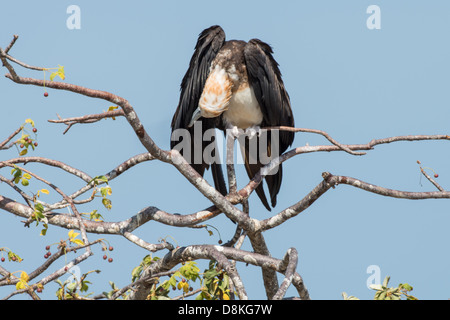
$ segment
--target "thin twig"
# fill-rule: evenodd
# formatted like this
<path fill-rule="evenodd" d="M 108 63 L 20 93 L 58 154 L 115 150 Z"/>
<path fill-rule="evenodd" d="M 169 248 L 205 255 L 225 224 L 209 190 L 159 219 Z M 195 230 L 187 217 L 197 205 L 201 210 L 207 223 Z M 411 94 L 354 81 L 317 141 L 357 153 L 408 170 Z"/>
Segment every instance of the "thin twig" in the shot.
<path fill-rule="evenodd" d="M 435 187 L 440 191 L 445 191 L 432 177 L 428 175 L 422 167 L 420 167 L 421 172 Z"/>
<path fill-rule="evenodd" d="M 5 148 L 4 146 L 11 140 L 24 128 L 22 126 L 17 129 L 6 139 L 2 142 L 0 144 L 0 150 L 3 149 L 7 149 L 11 147 L 15 143 L 10 144 L 9 146 Z"/>
<path fill-rule="evenodd" d="M 345 145 L 342 144 L 338 142 L 334 139 L 327 133 L 324 131 L 315 129 L 299 128 L 295 128 L 283 126 L 279 126 L 275 127 L 267 127 L 262 129 L 269 130 L 277 130 L 295 132 L 301 132 L 318 134 L 323 136 L 333 144 L 341 149 L 346 152 L 353 155 L 364 155 L 367 153 L 363 152 L 356 152 L 352 150 Z"/>
<path fill-rule="evenodd" d="M 48 120 L 48 122 L 55 123 L 63 123 L 67 125 L 67 127 L 63 134 L 67 133 L 68 131 L 73 125 L 78 124 L 89 124 L 97 122 L 103 119 L 109 118 L 113 118 L 121 116 L 124 116 L 124 113 L 122 109 L 117 110 L 109 111 L 108 111 L 98 114 L 87 115 L 79 117 L 74 117 L 70 118 L 62 119 L 58 116 L 61 119 L 55 120 Z"/>
<path fill-rule="evenodd" d="M 12 40 L 8 46 L 7 46 L 5 50 L 6 55 L 15 43 L 18 38 L 18 35 L 14 35 Z"/>

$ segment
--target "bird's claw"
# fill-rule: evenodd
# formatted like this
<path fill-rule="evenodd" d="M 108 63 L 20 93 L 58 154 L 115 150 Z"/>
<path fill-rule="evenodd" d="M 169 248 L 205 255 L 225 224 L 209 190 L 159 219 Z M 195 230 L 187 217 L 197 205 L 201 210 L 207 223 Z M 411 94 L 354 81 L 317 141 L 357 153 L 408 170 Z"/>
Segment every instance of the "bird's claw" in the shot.
<path fill-rule="evenodd" d="M 238 138 L 243 132 L 241 128 L 240 130 L 237 126 L 232 126 L 227 129 L 227 136 L 229 136 L 233 138 L 234 139 Z"/>
<path fill-rule="evenodd" d="M 245 134 L 250 138 L 248 139 L 252 139 L 256 136 L 260 136 L 262 131 L 260 127 L 258 126 L 254 126 L 250 127 L 245 130 Z"/>
<path fill-rule="evenodd" d="M 253 126 L 248 128 L 244 130 L 237 127 L 237 126 L 233 126 L 227 129 L 227 135 L 228 135 L 236 139 L 243 135 L 244 135 L 250 139 L 252 139 L 256 136 L 260 136 L 262 132 L 261 128 L 258 126 Z"/>

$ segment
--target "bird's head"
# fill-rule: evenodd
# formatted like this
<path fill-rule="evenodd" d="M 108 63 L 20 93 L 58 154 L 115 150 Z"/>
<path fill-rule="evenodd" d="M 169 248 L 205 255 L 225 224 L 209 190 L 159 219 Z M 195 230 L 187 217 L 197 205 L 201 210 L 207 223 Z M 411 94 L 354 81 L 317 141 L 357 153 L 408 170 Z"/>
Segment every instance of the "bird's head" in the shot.
<path fill-rule="evenodd" d="M 200 98 L 198 107 L 194 113 L 189 126 L 192 126 L 194 122 L 201 117 L 212 118 L 220 116 L 223 112 L 227 110 L 232 93 L 232 83 L 226 71 L 218 66 L 216 66 L 209 75 L 206 81 L 202 94 Z"/>

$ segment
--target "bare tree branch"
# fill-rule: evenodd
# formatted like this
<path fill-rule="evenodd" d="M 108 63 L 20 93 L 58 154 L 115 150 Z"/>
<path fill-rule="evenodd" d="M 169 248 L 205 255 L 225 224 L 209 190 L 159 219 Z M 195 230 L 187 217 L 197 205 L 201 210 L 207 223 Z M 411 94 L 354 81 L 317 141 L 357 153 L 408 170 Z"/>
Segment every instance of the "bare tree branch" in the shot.
<path fill-rule="evenodd" d="M 118 109 L 120 110 L 116 110 L 108 111 L 98 114 L 87 115 L 79 117 L 75 117 L 63 119 L 53 120 L 48 120 L 48 122 L 55 123 L 63 123 L 67 125 L 67 127 L 63 134 L 67 133 L 70 128 L 74 125 L 78 123 L 79 124 L 89 124 L 97 122 L 103 119 L 109 118 L 113 118 L 120 116 L 124 116 L 124 113 L 122 109 Z"/>
<path fill-rule="evenodd" d="M 94 221 L 83 219 L 83 224 L 87 232 L 92 233 L 101 234 L 122 235 L 132 242 L 139 241 L 137 237 L 132 236 L 131 232 L 148 222 L 152 220 L 168 225 L 180 227 L 188 227 L 203 222 L 220 213 L 219 211 L 212 212 L 207 210 L 187 215 L 170 214 L 166 212 L 162 211 L 155 207 L 147 207 L 139 212 L 138 214 L 120 222 L 110 222 Z M 33 213 L 33 209 L 20 203 L 6 197 L 0 195 L 0 208 L 15 215 L 28 219 Z M 52 212 L 46 212 L 49 224 L 69 229 L 79 229 L 79 223 L 77 219 L 71 215 Z M 159 250 L 161 245 L 152 245 L 150 251 Z M 164 244 L 162 248 L 170 248 L 170 244 Z M 146 243 L 144 247 L 148 246 Z"/>
<path fill-rule="evenodd" d="M 279 289 L 273 297 L 274 300 L 279 300 L 283 298 L 294 277 L 296 271 L 298 260 L 298 254 L 296 248 L 290 248 L 286 253 L 285 257 L 282 259 L 283 264 L 282 268 L 286 270 L 284 275 L 286 275 Z"/>
<path fill-rule="evenodd" d="M 420 166 L 421 173 L 440 191 L 445 191 L 434 179 L 425 172 L 424 168 L 423 168 Z M 416 161 L 418 162 L 419 165 L 420 163 L 420 161 Z"/>
<path fill-rule="evenodd" d="M 450 191 L 426 192 L 412 192 L 390 189 L 374 185 L 361 180 L 345 176 L 335 176 L 327 172 L 322 174 L 323 180 L 300 201 L 271 217 L 261 221 L 260 226 L 262 230 L 267 230 L 275 227 L 294 217 L 305 210 L 317 200 L 321 196 L 331 188 L 333 188 L 339 184 L 346 184 L 370 192 L 389 197 L 408 199 L 414 200 L 423 199 L 446 199 L 450 198 Z"/>

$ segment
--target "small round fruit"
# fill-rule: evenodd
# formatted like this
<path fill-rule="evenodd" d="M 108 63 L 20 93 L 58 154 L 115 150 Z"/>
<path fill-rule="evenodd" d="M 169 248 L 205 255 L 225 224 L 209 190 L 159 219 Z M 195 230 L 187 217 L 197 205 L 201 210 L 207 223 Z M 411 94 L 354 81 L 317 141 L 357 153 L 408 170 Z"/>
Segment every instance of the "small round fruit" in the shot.
<path fill-rule="evenodd" d="M 109 247 L 109 251 L 113 251 L 114 248 L 111 246 Z"/>
<path fill-rule="evenodd" d="M 434 177 L 437 178 L 440 176 L 437 174 L 435 174 Z"/>
<path fill-rule="evenodd" d="M 103 258 L 105 261 L 107 259 L 107 255 L 104 255 Z"/>
<path fill-rule="evenodd" d="M 108 260 L 109 263 L 112 263 L 113 261 L 112 257 L 111 259 L 110 257 Z"/>
<path fill-rule="evenodd" d="M 2 256 L 1 261 L 4 262 L 5 260 L 4 256 L 3 258 Z"/>
<path fill-rule="evenodd" d="M 48 97 L 48 92 L 45 92 L 44 95 L 44 97 Z"/>
<path fill-rule="evenodd" d="M 33 128 L 33 132 L 36 133 L 37 132 L 37 128 Z"/>
<path fill-rule="evenodd" d="M 44 248 L 48 251 L 50 250 L 50 246 L 48 245 Z"/>
<path fill-rule="evenodd" d="M 38 143 L 36 142 L 34 142 L 34 146 L 37 147 L 38 145 Z"/>

